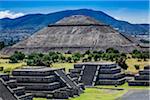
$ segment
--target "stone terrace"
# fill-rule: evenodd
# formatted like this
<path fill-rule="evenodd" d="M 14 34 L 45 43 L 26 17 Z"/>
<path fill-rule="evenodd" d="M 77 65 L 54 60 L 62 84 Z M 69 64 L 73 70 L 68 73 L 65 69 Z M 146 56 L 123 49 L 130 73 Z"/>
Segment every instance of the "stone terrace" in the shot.
<path fill-rule="evenodd" d="M 139 73 L 140 74 L 135 75 L 133 80 L 129 80 L 128 83 L 129 86 L 149 86 L 150 84 L 150 80 L 149 82 L 150 79 L 150 75 L 149 77 L 150 73 L 150 66 L 148 66 L 150 65 L 146 66 L 145 65 L 144 70 L 140 70 Z"/>
<path fill-rule="evenodd" d="M 12 72 L 13 78 L 17 80 L 17 85 L 20 86 L 24 86 L 26 91 L 30 93 L 34 93 L 32 94 L 36 97 L 56 98 L 54 99 L 67 99 L 67 98 L 76 96 L 83 92 L 79 85 L 77 85 L 75 81 L 74 81 L 69 77 L 68 77 L 64 71 L 64 69 L 54 69 L 46 67 L 40 66 L 41 67 L 34 66 L 36 67 L 28 67 L 21 69 L 17 69 Z"/>
<path fill-rule="evenodd" d="M 95 63 L 91 62 L 93 63 L 82 63 L 76 64 L 74 65 L 74 69 L 70 69 L 70 77 L 74 78 L 78 78 L 76 79 L 80 82 L 83 82 L 85 86 L 103 85 L 120 85 L 125 83 L 125 75 L 121 70 L 121 69 L 117 64 L 108 62 L 102 63 Z"/>
<path fill-rule="evenodd" d="M 0 98 L 2 98 L 2 100 L 32 100 L 33 96 L 30 94 L 25 92 L 25 88 L 23 87 L 18 87 L 16 82 L 17 81 L 12 79 L 8 76 L 10 75 L 4 74 L 0 74 Z"/>

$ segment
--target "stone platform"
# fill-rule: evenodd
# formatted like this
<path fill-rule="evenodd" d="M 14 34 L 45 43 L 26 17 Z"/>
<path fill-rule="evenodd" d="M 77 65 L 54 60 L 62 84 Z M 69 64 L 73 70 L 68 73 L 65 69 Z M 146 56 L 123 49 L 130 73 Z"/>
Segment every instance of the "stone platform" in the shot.
<path fill-rule="evenodd" d="M 30 94 L 25 92 L 25 88 L 23 87 L 18 87 L 17 84 L 16 80 L 10 78 L 9 75 L 0 73 L 0 98 L 3 100 L 32 100 L 33 97 L 32 94 Z"/>
<path fill-rule="evenodd" d="M 125 83 L 125 75 L 121 70 L 121 69 L 117 64 L 108 62 L 102 63 L 97 63 L 89 62 L 87 63 L 82 63 L 76 64 L 74 65 L 74 69 L 70 69 L 69 71 L 70 73 L 70 77 L 75 78 L 80 82 L 84 83 L 85 86 L 103 85 L 120 85 Z"/>
<path fill-rule="evenodd" d="M 135 75 L 133 80 L 129 80 L 128 83 L 129 86 L 149 86 L 150 84 L 150 65 L 146 66 L 145 65 L 144 69 L 139 71 L 139 74 Z"/>
<path fill-rule="evenodd" d="M 82 88 L 79 86 L 83 86 L 78 84 L 68 76 L 67 75 L 62 67 L 62 69 L 55 69 L 42 66 L 39 67 L 35 66 L 33 67 L 26 67 L 21 69 L 17 69 L 12 72 L 13 78 L 17 80 L 17 85 L 20 86 L 24 86 L 26 92 L 31 93 L 36 97 L 43 97 L 55 99 L 68 99 L 69 97 L 73 97 L 79 95 L 83 92 Z"/>

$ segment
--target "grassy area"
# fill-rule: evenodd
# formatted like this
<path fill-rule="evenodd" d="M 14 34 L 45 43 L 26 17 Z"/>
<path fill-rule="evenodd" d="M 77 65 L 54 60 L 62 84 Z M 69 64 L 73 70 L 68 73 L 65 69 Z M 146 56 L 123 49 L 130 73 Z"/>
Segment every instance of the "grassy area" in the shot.
<path fill-rule="evenodd" d="M 25 62 L 13 63 L 9 63 L 9 60 L 7 59 L 0 59 L 0 67 L 4 67 L 4 72 L 8 72 L 13 70 L 19 67 L 26 65 L 26 63 Z"/>
<path fill-rule="evenodd" d="M 138 61 L 138 59 L 136 59 L 130 58 L 132 59 L 127 59 L 126 62 L 129 67 L 128 66 L 128 71 L 132 72 L 133 73 L 137 73 L 139 71 L 135 69 L 134 65 L 139 65 L 141 70 L 142 69 L 143 69 L 145 65 L 150 65 L 150 59 L 149 59 L 146 61 L 140 60 L 142 61 Z"/>
<path fill-rule="evenodd" d="M 33 100 L 48 100 L 45 98 L 33 98 Z"/>
<path fill-rule="evenodd" d="M 148 90 L 146 89 L 150 90 L 150 87 L 146 86 L 128 86 L 128 83 L 125 83 L 125 84 L 117 86 L 118 87 L 113 86 L 109 85 L 111 86 L 97 86 L 95 87 L 102 88 L 117 88 L 115 89 L 119 88 L 126 89 L 126 90 L 133 89 L 141 89 Z"/>
<path fill-rule="evenodd" d="M 66 72 L 68 72 L 68 70 L 73 68 L 74 64 L 75 63 L 55 63 L 51 65 L 53 66 L 51 67 L 56 68 L 65 68 Z"/>
<path fill-rule="evenodd" d="M 134 65 L 139 65 L 141 70 L 142 69 L 143 69 L 144 66 L 150 64 L 150 59 L 149 59 L 146 61 L 140 60 L 142 61 L 138 61 L 138 59 L 136 59 L 130 58 L 132 59 L 127 59 L 126 62 L 129 67 L 127 71 L 129 72 L 136 73 L 139 71 L 135 69 Z M 24 62 L 16 63 L 12 64 L 14 63 L 9 63 L 9 60 L 7 59 L 0 59 L 0 68 L 1 66 L 4 67 L 5 72 L 6 71 L 10 70 L 11 71 L 14 69 L 24 65 L 26 65 L 26 63 Z M 56 63 L 52 64 L 52 67 L 55 68 L 65 68 L 68 73 L 69 68 L 70 69 L 73 68 L 74 63 Z M 71 55 L 66 55 L 69 56 Z"/>
<path fill-rule="evenodd" d="M 150 91 L 150 87 L 140 86 L 128 86 L 128 84 L 126 83 L 123 85 L 121 85 L 117 87 L 113 86 L 96 86 L 96 88 L 86 88 L 84 92 L 85 93 L 83 93 L 78 97 L 68 99 L 71 100 L 115 100 L 115 99 L 120 97 L 125 94 L 128 90 L 133 89 L 140 89 L 144 90 L 142 89 L 146 90 L 149 89 Z M 48 99 L 36 98 L 33 100 L 46 100 Z M 113 88 L 118 89 L 120 89 L 121 88 L 125 90 L 111 90 L 112 88 L 115 89 Z"/>
<path fill-rule="evenodd" d="M 125 93 L 128 91 L 124 90 L 120 90 L 122 91 L 114 90 L 109 90 L 103 89 L 89 88 L 85 88 L 87 89 L 83 92 L 86 92 L 82 94 L 78 97 L 70 99 L 71 100 L 114 100 L 119 97 L 120 97 Z"/>

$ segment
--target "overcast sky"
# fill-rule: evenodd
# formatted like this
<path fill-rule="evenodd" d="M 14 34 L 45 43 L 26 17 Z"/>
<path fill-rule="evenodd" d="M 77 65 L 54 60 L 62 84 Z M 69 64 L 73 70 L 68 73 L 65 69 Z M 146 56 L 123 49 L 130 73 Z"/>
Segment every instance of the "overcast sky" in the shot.
<path fill-rule="evenodd" d="M 0 18 L 6 18 L 4 17 L 14 18 L 28 14 L 39 13 L 48 13 L 65 10 L 81 9 L 85 8 L 87 9 L 91 9 L 95 10 L 102 11 L 115 18 L 121 20 L 127 21 L 131 23 L 150 23 L 150 19 L 149 12 L 149 1 L 147 0 L 107 0 L 71 0 L 58 0 L 60 1 L 44 0 L 40 1 L 40 0 L 18 0 L 12 0 L 8 1 L 4 0 L 0 0 Z"/>

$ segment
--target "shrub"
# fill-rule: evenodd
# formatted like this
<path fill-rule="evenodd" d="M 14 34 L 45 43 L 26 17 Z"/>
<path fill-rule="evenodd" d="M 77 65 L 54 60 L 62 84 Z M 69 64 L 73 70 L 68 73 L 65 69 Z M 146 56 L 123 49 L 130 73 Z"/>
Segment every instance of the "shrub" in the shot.
<path fill-rule="evenodd" d="M 140 66 L 138 65 L 134 65 L 135 69 L 138 70 L 140 69 Z"/>
<path fill-rule="evenodd" d="M 25 54 L 21 52 L 15 51 L 13 55 L 11 56 L 10 57 L 10 63 L 17 63 L 18 61 L 19 60 L 23 60 L 25 58 Z"/>

